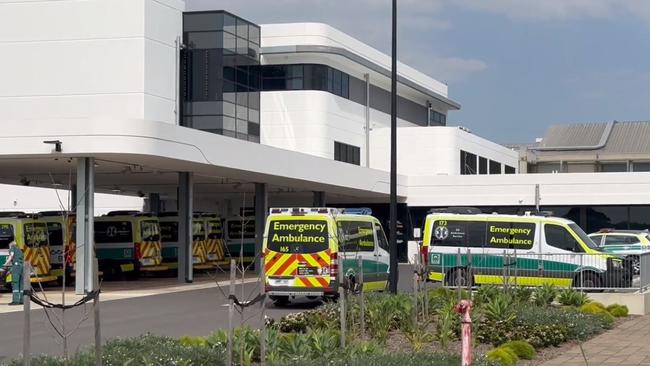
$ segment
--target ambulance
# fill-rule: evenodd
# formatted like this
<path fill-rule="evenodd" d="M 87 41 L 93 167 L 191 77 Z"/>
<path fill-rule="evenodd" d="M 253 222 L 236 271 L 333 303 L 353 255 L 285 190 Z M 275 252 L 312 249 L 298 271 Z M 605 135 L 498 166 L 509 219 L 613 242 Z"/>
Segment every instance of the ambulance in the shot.
<path fill-rule="evenodd" d="M 310 299 L 337 297 L 339 284 L 343 281 L 349 285 L 358 284 L 365 290 L 384 290 L 388 281 L 389 261 L 388 243 L 380 222 L 368 211 L 339 210 L 334 208 L 272 208 L 266 224 L 263 244 L 264 266 L 266 281 L 266 290 L 272 300 L 278 305 L 282 305 L 297 297 L 306 297 Z M 363 273 L 363 283 L 359 272 Z"/>
<path fill-rule="evenodd" d="M 225 243 L 222 220 L 217 214 L 201 213 L 200 216 L 201 221 L 203 221 L 205 229 L 205 251 L 206 249 L 208 263 L 215 265 L 228 265 L 228 260 L 226 259 L 227 253 L 227 249 Z"/>
<path fill-rule="evenodd" d="M 177 269 L 178 265 L 179 235 L 178 229 L 179 219 L 177 212 L 167 212 L 159 214 L 162 244 L 162 253 L 164 264 L 169 268 L 173 270 Z M 214 267 L 208 260 L 208 253 L 206 249 L 206 231 L 205 222 L 198 213 L 194 213 L 192 221 L 192 248 L 193 268 L 196 270 L 206 270 Z"/>
<path fill-rule="evenodd" d="M 38 215 L 27 214 L 20 212 L 4 212 L 0 214 L 0 265 L 4 264 L 9 254 L 9 244 L 14 240 L 17 246 L 23 251 L 25 261 L 30 263 L 32 267 L 32 274 L 30 279 L 32 283 L 44 283 L 55 282 L 58 277 L 51 272 L 51 259 L 47 228 L 46 224 L 38 221 Z M 11 281 L 11 273 L 7 270 L 5 278 L 5 286 L 9 288 Z"/>
<path fill-rule="evenodd" d="M 39 222 L 44 222 L 47 226 L 51 257 L 52 273 L 61 279 L 64 273 L 63 265 L 65 262 L 66 273 L 69 277 L 74 270 L 76 247 L 75 239 L 76 221 L 76 213 L 63 211 L 44 211 L 38 213 L 39 218 Z"/>
<path fill-rule="evenodd" d="M 129 279 L 135 279 L 145 272 L 149 273 L 164 272 L 169 269 L 162 262 L 161 249 L 160 226 L 158 218 L 151 214 L 134 211 L 112 211 L 107 214 L 94 219 L 95 249 L 100 271 L 107 277 L 123 276 Z"/>
<path fill-rule="evenodd" d="M 631 263 L 623 258 L 598 252 L 598 247 L 577 224 L 567 219 L 549 216 L 543 213 L 530 213 L 519 215 L 484 214 L 475 209 L 450 208 L 435 210 L 426 216 L 422 252 L 428 264 L 429 279 L 454 286 L 471 286 L 485 284 L 514 284 L 528 286 L 539 286 L 545 284 L 552 284 L 562 287 L 614 288 L 631 286 L 633 274 Z"/>

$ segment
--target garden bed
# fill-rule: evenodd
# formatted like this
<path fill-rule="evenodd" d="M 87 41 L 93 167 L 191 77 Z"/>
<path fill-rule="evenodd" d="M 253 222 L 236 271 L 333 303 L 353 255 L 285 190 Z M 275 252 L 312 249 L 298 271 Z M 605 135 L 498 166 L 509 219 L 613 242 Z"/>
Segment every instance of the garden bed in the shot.
<path fill-rule="evenodd" d="M 427 365 L 436 366 L 459 365 L 460 319 L 454 308 L 458 300 L 457 293 L 443 288 L 424 291 L 418 297 L 407 294 L 372 294 L 365 297 L 365 330 L 360 329 L 361 309 L 358 296 L 350 296 L 347 302 L 346 323 L 346 348 L 341 348 L 340 318 L 339 305 L 330 303 L 314 309 L 288 315 L 276 321 L 270 319 L 267 323 L 266 361 L 268 365 L 301 365 L 324 364 L 331 366 L 396 366 Z M 473 294 L 472 320 L 475 365 L 533 365 L 552 358 L 577 344 L 608 330 L 617 324 L 614 315 L 622 318 L 627 316 L 627 308 L 618 306 L 606 308 L 597 303 L 591 303 L 586 295 L 571 290 L 559 291 L 550 285 L 535 289 L 523 288 L 504 289 L 491 286 L 483 286 Z M 228 341 L 227 331 L 219 330 L 206 337 L 183 337 L 176 339 L 148 335 L 135 338 L 110 340 L 104 348 L 104 366 L 128 365 L 175 366 L 223 365 Z M 260 331 L 248 328 L 237 328 L 233 341 L 233 359 L 239 365 L 256 365 L 260 359 Z M 67 364 L 71 366 L 94 365 L 93 351 L 76 353 Z M 49 357 L 33 359 L 33 366 L 52 366 L 65 365 L 61 359 Z M 467 298 L 470 294 L 462 292 L 460 297 Z M 19 365 L 21 361 L 14 361 L 11 365 Z"/>

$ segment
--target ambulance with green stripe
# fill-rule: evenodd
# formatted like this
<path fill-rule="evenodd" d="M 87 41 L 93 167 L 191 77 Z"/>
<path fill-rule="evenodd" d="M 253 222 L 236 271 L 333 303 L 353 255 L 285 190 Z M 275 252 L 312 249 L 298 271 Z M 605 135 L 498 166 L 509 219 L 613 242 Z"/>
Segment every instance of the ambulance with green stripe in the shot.
<path fill-rule="evenodd" d="M 443 210 L 426 215 L 422 250 L 426 257 L 430 280 L 443 282 L 448 285 L 459 286 L 509 283 L 527 286 L 538 286 L 544 284 L 553 284 L 564 287 L 590 287 L 594 288 L 629 287 L 633 277 L 631 264 L 619 257 L 600 253 L 597 246 L 578 225 L 568 219 L 531 214 L 521 215 L 507 215 L 472 213 L 450 213 Z"/>
<path fill-rule="evenodd" d="M 275 303 L 281 305 L 297 297 L 305 297 L 312 299 L 337 296 L 339 283 L 342 279 L 351 286 L 359 286 L 363 277 L 362 287 L 366 290 L 384 290 L 387 284 L 389 260 L 388 243 L 380 222 L 367 211 L 356 212 L 350 208 L 345 211 L 332 208 L 273 208 L 267 220 L 264 237 L 263 247 L 266 281 L 266 290 Z"/>
<path fill-rule="evenodd" d="M 103 274 L 108 277 L 122 275 L 133 279 L 139 277 L 142 272 L 165 272 L 169 268 L 162 264 L 160 226 L 158 218 L 151 214 L 134 211 L 112 211 L 106 215 L 94 218 L 95 249 L 99 267 Z"/>
<path fill-rule="evenodd" d="M 180 243 L 179 236 L 179 218 L 177 212 L 166 212 L 159 214 L 162 236 L 162 254 L 165 265 L 171 269 L 177 269 L 178 253 Z M 208 253 L 206 247 L 206 228 L 205 221 L 199 213 L 194 213 L 192 221 L 192 252 L 193 268 L 196 270 L 206 270 L 214 267 L 208 260 Z"/>

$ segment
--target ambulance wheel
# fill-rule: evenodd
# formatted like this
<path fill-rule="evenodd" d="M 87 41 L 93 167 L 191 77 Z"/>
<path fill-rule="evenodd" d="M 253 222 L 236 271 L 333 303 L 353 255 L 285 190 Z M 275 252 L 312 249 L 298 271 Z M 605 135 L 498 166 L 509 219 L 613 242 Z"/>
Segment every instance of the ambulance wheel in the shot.
<path fill-rule="evenodd" d="M 598 274 L 591 272 L 586 271 L 581 273 L 576 274 L 576 276 L 573 281 L 573 287 L 593 288 L 597 288 L 601 287 L 601 280 Z"/>
<path fill-rule="evenodd" d="M 464 287 L 473 286 L 473 278 L 470 278 L 468 272 L 463 268 L 455 268 L 457 269 L 452 269 L 447 272 L 445 276 L 445 285 L 452 287 Z"/>
<path fill-rule="evenodd" d="M 270 298 L 273 302 L 275 306 L 286 306 L 289 302 L 289 297 L 287 296 L 270 296 Z"/>

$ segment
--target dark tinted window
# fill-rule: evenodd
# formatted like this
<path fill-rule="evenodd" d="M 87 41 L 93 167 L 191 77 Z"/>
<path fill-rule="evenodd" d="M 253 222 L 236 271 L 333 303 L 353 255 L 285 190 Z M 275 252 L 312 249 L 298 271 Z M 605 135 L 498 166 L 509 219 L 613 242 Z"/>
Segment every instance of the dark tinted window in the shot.
<path fill-rule="evenodd" d="M 477 155 L 461 150 L 460 153 L 460 171 L 461 175 L 472 175 L 477 174 Z"/>
<path fill-rule="evenodd" d="M 488 159 L 483 157 L 479 157 L 479 174 L 483 174 L 482 175 L 488 174 Z"/>
<path fill-rule="evenodd" d="M 229 220 L 227 223 L 228 237 L 230 240 L 245 239 L 251 239 L 255 238 L 255 224 L 254 220 L 250 219 L 245 219 L 243 220 Z M 244 226 L 243 237 L 242 234 L 242 226 Z"/>
<path fill-rule="evenodd" d="M 48 235 L 50 246 L 62 246 L 64 241 L 63 236 L 63 231 L 62 224 L 57 222 L 46 222 Z"/>
<path fill-rule="evenodd" d="M 323 220 L 297 220 L 274 220 L 269 223 L 269 228 L 267 240 L 267 246 L 269 250 L 284 253 L 311 253 L 323 251 L 329 248 L 329 238 L 327 221 Z M 370 227 L 371 233 L 372 236 L 372 227 Z M 359 234 L 363 231 L 357 231 Z"/>
<path fill-rule="evenodd" d="M 9 245 L 14 239 L 14 233 L 13 226 L 10 224 L 0 224 L 0 249 L 8 249 Z"/>
<path fill-rule="evenodd" d="M 207 231 L 209 240 L 210 239 L 221 239 L 223 238 L 223 234 L 222 225 L 220 220 L 211 220 L 213 221 L 208 221 L 207 225 L 208 229 Z"/>
<path fill-rule="evenodd" d="M 498 162 L 490 160 L 489 163 L 489 174 L 501 174 L 501 164 Z"/>
<path fill-rule="evenodd" d="M 482 247 L 484 243 L 480 240 L 485 236 L 485 223 L 450 220 L 436 220 L 433 224 L 431 243 L 432 242 L 434 246 L 448 246 L 471 247 Z"/>
<path fill-rule="evenodd" d="M 160 231 L 159 222 L 152 220 L 148 220 L 140 222 L 141 230 L 141 239 L 144 241 L 160 241 Z"/>
<path fill-rule="evenodd" d="M 544 226 L 546 243 L 556 248 L 574 252 L 583 252 L 579 244 L 567 229 L 562 226 L 553 224 L 545 224 Z"/>
<path fill-rule="evenodd" d="M 350 145 L 335 141 L 334 146 L 334 160 L 339 161 L 346 162 L 351 164 L 360 165 L 360 148 L 352 145 Z"/>
<path fill-rule="evenodd" d="M 48 238 L 47 225 L 44 223 L 28 223 L 23 226 L 24 230 L 24 234 L 25 244 L 29 247 L 48 246 Z"/>
<path fill-rule="evenodd" d="M 505 174 L 514 174 L 516 173 L 516 169 L 514 167 L 507 165 L 505 165 Z"/>
<path fill-rule="evenodd" d="M 94 221 L 95 241 L 98 243 L 129 243 L 133 241 L 132 228 L 131 222 L 127 221 Z"/>
<path fill-rule="evenodd" d="M 342 241 L 343 243 L 343 251 L 363 251 L 374 252 L 374 236 L 372 223 L 357 221 L 340 221 L 338 224 L 341 230 L 343 237 Z"/>
<path fill-rule="evenodd" d="M 161 238 L 162 242 L 178 242 L 178 222 L 172 221 L 161 221 L 160 224 L 160 228 Z"/>

